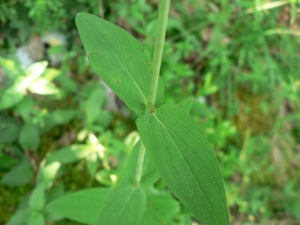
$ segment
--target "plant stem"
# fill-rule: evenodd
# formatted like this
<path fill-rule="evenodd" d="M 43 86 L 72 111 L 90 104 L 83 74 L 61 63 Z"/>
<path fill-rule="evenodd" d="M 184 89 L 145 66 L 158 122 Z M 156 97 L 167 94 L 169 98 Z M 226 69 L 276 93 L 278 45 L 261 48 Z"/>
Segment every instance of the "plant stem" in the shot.
<path fill-rule="evenodd" d="M 153 66 L 151 82 L 150 87 L 150 95 L 148 100 L 147 111 L 148 112 L 153 112 L 155 109 L 155 101 L 158 83 L 162 57 L 165 38 L 166 28 L 167 23 L 170 4 L 170 0 L 160 0 L 159 7 L 158 21 L 156 38 L 155 42 L 153 58 Z"/>
<path fill-rule="evenodd" d="M 142 175 L 143 164 L 144 160 L 145 152 L 146 150 L 144 145 L 141 141 L 140 146 L 139 154 L 138 158 L 136 174 L 135 181 L 137 187 L 139 187 Z"/>

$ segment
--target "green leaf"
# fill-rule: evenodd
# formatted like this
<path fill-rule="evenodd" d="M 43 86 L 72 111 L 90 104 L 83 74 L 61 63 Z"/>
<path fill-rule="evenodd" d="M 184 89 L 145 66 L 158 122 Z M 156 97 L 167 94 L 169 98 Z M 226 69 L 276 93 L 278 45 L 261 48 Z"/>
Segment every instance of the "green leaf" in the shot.
<path fill-rule="evenodd" d="M 28 96 L 26 96 L 17 104 L 16 109 L 16 111 L 21 115 L 23 120 L 27 122 L 31 121 L 32 118 L 34 114 L 34 102 L 32 98 Z"/>
<path fill-rule="evenodd" d="M 108 225 L 129 224 L 132 225 L 139 225 L 146 206 L 146 196 L 145 191 L 141 189 L 131 185 L 126 185 L 122 185 L 118 185 L 110 191 L 101 208 L 99 217 L 97 223 L 99 225 L 105 224 Z"/>
<path fill-rule="evenodd" d="M 97 88 L 96 90 L 95 88 L 89 97 L 86 103 L 85 109 L 86 111 L 87 124 L 92 124 L 96 121 L 97 121 L 100 116 L 102 106 L 103 106 L 106 99 L 106 95 L 103 89 Z"/>
<path fill-rule="evenodd" d="M 16 85 L 14 85 L 5 90 L 0 99 L 0 110 L 6 109 L 11 107 L 18 103 L 20 101 L 21 101 L 25 94 L 25 90 L 21 89 Z"/>
<path fill-rule="evenodd" d="M 47 157 L 47 163 L 51 163 L 56 161 L 62 164 L 65 164 L 75 162 L 79 160 L 87 157 L 94 153 L 103 148 L 102 145 L 96 145 L 98 146 L 92 145 L 83 145 L 77 144 L 79 145 L 71 145 L 60 149 L 53 153 Z"/>
<path fill-rule="evenodd" d="M 153 225 L 153 224 L 157 225 L 162 224 L 160 225 L 168 224 L 168 223 L 176 213 L 178 213 L 180 208 L 178 202 L 172 198 L 168 196 L 153 194 L 147 196 L 147 207 L 142 219 L 141 224 L 144 225 Z"/>
<path fill-rule="evenodd" d="M 39 131 L 37 126 L 31 123 L 27 123 L 22 127 L 19 139 L 19 143 L 20 143 L 23 149 L 36 150 L 39 146 L 40 142 L 40 138 Z"/>
<path fill-rule="evenodd" d="M 159 108 L 153 113 L 148 113 L 141 117 L 137 121 L 137 126 L 147 150 L 150 154 L 155 165 L 162 178 L 170 189 L 179 199 L 196 217 L 203 225 L 229 225 L 229 218 L 223 181 L 216 158 L 208 142 L 199 126 L 179 107 L 174 104 L 165 104 Z"/>
<path fill-rule="evenodd" d="M 18 138 L 19 134 L 20 128 L 15 119 L 11 118 L 5 116 L 0 114 L 0 143 L 4 143 L 5 144 L 10 143 L 14 141 Z"/>
<path fill-rule="evenodd" d="M 61 166 L 59 162 L 55 161 L 57 162 L 52 162 L 52 163 L 45 166 L 40 166 L 40 169 L 37 178 L 37 183 L 44 183 L 47 188 L 51 187 L 58 171 L 58 170 L 60 167 Z"/>
<path fill-rule="evenodd" d="M 18 209 L 9 220 L 6 224 L 7 225 L 24 225 L 28 224 L 27 222 L 30 215 L 30 209 L 28 208 L 21 208 L 23 209 Z"/>
<path fill-rule="evenodd" d="M 47 62 L 38 62 L 29 67 L 26 71 L 26 76 L 20 76 L 15 80 L 14 84 L 4 91 L 4 93 L 1 97 L 0 106 L 0 110 L 6 109 L 16 104 L 20 101 L 22 100 L 26 93 L 25 92 L 32 82 L 34 80 L 38 77 L 44 72 L 47 65 Z M 19 74 L 22 75 L 24 74 Z"/>
<path fill-rule="evenodd" d="M 21 162 L 10 171 L 3 176 L 1 180 L 1 182 L 2 184 L 14 186 L 23 185 L 27 183 L 29 183 L 33 176 L 33 173 L 31 164 L 29 160 L 26 156 L 24 156 Z"/>
<path fill-rule="evenodd" d="M 193 104 L 193 100 L 194 100 L 193 96 L 189 96 L 191 97 L 188 97 L 181 101 L 178 105 L 180 107 L 188 114 L 189 114 Z"/>
<path fill-rule="evenodd" d="M 152 67 L 150 62 L 142 47 L 136 39 L 127 32 L 119 27 L 109 22 L 87 13 L 79 13 L 76 17 L 76 24 L 82 41 L 91 64 L 96 72 L 111 89 L 134 111 L 139 114 L 144 114 L 150 93 L 151 71 Z M 164 90 L 162 81 L 160 81 L 158 87 L 156 102 L 156 108 L 164 103 Z"/>
<path fill-rule="evenodd" d="M 30 92 L 35 93 L 41 95 L 50 95 L 57 94 L 59 93 L 59 89 L 51 82 L 47 79 L 43 77 L 40 77 L 36 79 L 30 84 L 29 88 Z"/>
<path fill-rule="evenodd" d="M 46 211 L 59 214 L 60 215 L 78 222 L 88 224 L 95 224 L 99 215 L 99 211 L 103 203 L 105 198 L 109 194 L 109 189 L 105 188 L 92 188 L 68 194 L 49 203 L 46 207 Z"/>
<path fill-rule="evenodd" d="M 41 211 L 44 206 L 45 202 L 45 193 L 46 187 L 45 183 L 40 183 L 42 184 L 37 185 L 34 189 L 30 197 L 29 202 L 29 206 L 33 209 L 39 211 L 40 209 Z"/>
<path fill-rule="evenodd" d="M 122 179 L 122 175 L 132 184 L 135 184 L 136 175 L 137 171 L 138 161 L 139 154 L 141 141 L 138 141 L 133 148 L 128 158 L 125 169 L 124 168 L 123 173 L 120 178 L 118 179 Z M 151 186 L 154 182 L 158 180 L 160 176 L 155 168 L 148 152 L 145 152 L 142 170 L 141 185 L 143 188 Z"/>
<path fill-rule="evenodd" d="M 45 219 L 43 215 L 39 212 L 35 211 L 31 211 L 28 221 L 28 224 L 33 225 L 45 225 Z"/>

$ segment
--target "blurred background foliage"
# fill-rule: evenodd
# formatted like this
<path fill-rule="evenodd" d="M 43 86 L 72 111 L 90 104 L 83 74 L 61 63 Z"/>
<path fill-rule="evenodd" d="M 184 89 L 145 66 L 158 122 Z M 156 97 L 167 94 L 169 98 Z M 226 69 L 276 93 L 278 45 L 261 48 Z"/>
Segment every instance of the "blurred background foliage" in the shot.
<path fill-rule="evenodd" d="M 274 1 L 270 0 L 188 0 L 183 1 L 172 1 L 169 18 L 161 76 L 165 84 L 167 102 L 179 102 L 192 96 L 191 115 L 204 130 L 216 154 L 224 176 L 232 224 L 300 224 L 300 54 L 300 31 L 299 0 Z M 157 19 L 158 1 L 135 0 L 76 0 L 72 1 L 46 0 L 1 0 L 0 9 L 0 176 L 0 224 L 5 223 L 23 207 L 39 184 L 43 171 L 47 171 L 46 163 L 57 158 L 60 166 L 50 164 L 55 174 L 46 192 L 46 203 L 69 192 L 90 187 L 109 187 L 113 185 L 136 137 L 135 116 L 126 107 L 100 80 L 89 66 L 75 26 L 74 18 L 77 12 L 87 12 L 98 15 L 124 28 L 140 41 L 151 59 Z M 192 224 L 181 216 L 187 213 L 182 205 L 180 210 L 175 210 L 168 224 Z M 77 224 L 66 219 L 47 215 L 48 224 Z M 152 185 L 158 190 L 167 189 L 160 179 Z M 98 148 L 106 151 L 93 151 Z"/>

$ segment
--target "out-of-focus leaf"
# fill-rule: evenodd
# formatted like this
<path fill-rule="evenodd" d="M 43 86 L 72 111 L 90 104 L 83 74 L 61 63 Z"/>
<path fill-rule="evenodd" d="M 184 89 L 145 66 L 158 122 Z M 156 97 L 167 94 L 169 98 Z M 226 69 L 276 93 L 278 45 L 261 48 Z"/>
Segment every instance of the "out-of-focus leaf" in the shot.
<path fill-rule="evenodd" d="M 31 123 L 27 123 L 22 127 L 19 139 L 19 143 L 20 143 L 23 149 L 35 150 L 39 147 L 40 141 L 40 136 L 39 131 L 37 126 Z"/>
<path fill-rule="evenodd" d="M 52 184 L 56 176 L 57 172 L 60 167 L 61 164 L 59 162 L 55 161 L 56 162 L 52 162 L 52 163 L 40 168 L 40 170 L 37 177 L 37 183 L 44 183 L 47 188 L 49 188 Z"/>
<path fill-rule="evenodd" d="M 41 126 L 41 132 L 42 134 L 46 132 L 52 128 L 56 126 L 68 123 L 71 120 L 78 114 L 78 111 L 69 109 L 59 109 L 52 112 L 49 112 L 45 117 L 45 124 L 42 128 Z"/>
<path fill-rule="evenodd" d="M 95 89 L 94 90 L 89 97 L 86 103 L 86 108 L 85 106 L 87 120 L 88 124 L 91 124 L 98 120 L 98 119 L 100 116 L 100 111 L 106 99 L 106 95 L 103 89 L 99 88 Z"/>
<path fill-rule="evenodd" d="M 17 105 L 16 107 L 17 111 L 22 117 L 24 121 L 29 122 L 33 116 L 33 114 L 32 114 L 34 110 L 34 104 L 33 99 L 27 96 L 25 96 Z"/>
<path fill-rule="evenodd" d="M 17 210 L 14 214 L 9 220 L 6 225 L 26 225 L 28 224 L 27 220 L 28 221 L 30 214 L 30 209 L 28 208 L 25 208 Z"/>
<path fill-rule="evenodd" d="M 194 100 L 193 96 L 189 96 L 191 97 L 186 98 L 179 103 L 178 106 L 180 107 L 189 114 L 193 104 L 193 100 Z"/>
<path fill-rule="evenodd" d="M 14 85 L 6 89 L 0 98 L 0 110 L 6 109 L 11 107 L 18 103 L 20 101 L 21 101 L 25 94 L 25 89 L 20 89 L 18 85 Z"/>
<path fill-rule="evenodd" d="M 99 211 L 104 201 L 110 190 L 106 188 L 92 188 L 90 189 L 83 190 L 69 194 L 68 194 L 49 203 L 46 207 L 46 211 L 56 213 L 64 217 L 81 223 L 90 224 L 95 224 L 99 215 Z"/>
<path fill-rule="evenodd" d="M 36 79 L 30 84 L 30 85 L 28 89 L 33 93 L 41 95 L 50 95 L 57 94 L 59 93 L 59 89 L 51 82 L 45 78 L 44 77 L 40 77 Z"/>
<path fill-rule="evenodd" d="M 18 138 L 20 129 L 18 124 L 11 118 L 4 116 L 3 117 L 0 113 L 0 143 L 4 143 L 4 144 L 13 142 L 14 141 Z"/>
<path fill-rule="evenodd" d="M 15 186 L 22 185 L 28 183 L 29 183 L 32 178 L 33 174 L 32 167 L 30 163 L 30 162 L 26 156 L 24 156 L 20 164 L 19 164 L 10 171 L 3 176 L 1 180 L 1 183 L 7 185 Z"/>
<path fill-rule="evenodd" d="M 35 211 L 31 211 L 28 221 L 28 225 L 30 224 L 31 225 L 45 225 L 45 219 L 43 215 L 44 214 L 42 214 L 39 212 Z"/>
<path fill-rule="evenodd" d="M 37 211 L 41 210 L 44 206 L 45 202 L 45 196 L 46 184 L 44 183 L 39 183 L 34 189 L 30 197 L 29 202 L 29 206 L 33 209 Z"/>
<path fill-rule="evenodd" d="M 64 164 L 78 161 L 79 160 L 85 158 L 98 151 L 104 148 L 103 147 L 102 145 L 81 145 L 77 144 L 79 145 L 73 145 L 62 148 L 53 153 L 47 157 L 47 163 L 51 163 L 56 161 L 62 164 Z"/>
<path fill-rule="evenodd" d="M 87 166 L 89 173 L 92 176 L 90 177 L 94 177 L 96 172 L 99 165 L 99 160 L 97 152 L 92 154 L 87 157 Z"/>
<path fill-rule="evenodd" d="M 0 58 L 0 66 L 4 69 L 5 73 L 5 74 L 10 82 L 12 82 L 17 79 L 17 78 L 21 76 L 25 76 L 26 72 L 25 71 L 22 67 L 21 64 L 16 61 L 15 61 L 1 57 Z"/>

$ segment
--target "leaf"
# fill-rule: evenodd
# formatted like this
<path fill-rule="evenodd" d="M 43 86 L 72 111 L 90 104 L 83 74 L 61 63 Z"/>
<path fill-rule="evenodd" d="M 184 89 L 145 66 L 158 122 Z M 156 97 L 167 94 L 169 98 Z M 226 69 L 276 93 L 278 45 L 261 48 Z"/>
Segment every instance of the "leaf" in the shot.
<path fill-rule="evenodd" d="M 45 219 L 43 215 L 39 212 L 35 211 L 31 211 L 28 221 L 28 224 L 33 225 L 45 225 Z"/>
<path fill-rule="evenodd" d="M 40 142 L 40 138 L 39 131 L 37 126 L 31 123 L 27 123 L 22 127 L 19 139 L 19 143 L 20 143 L 23 149 L 36 150 L 39 146 Z"/>
<path fill-rule="evenodd" d="M 47 157 L 47 163 L 51 163 L 56 161 L 62 164 L 65 164 L 75 162 L 79 160 L 87 157 L 96 152 L 101 148 L 103 148 L 102 145 L 94 146 L 96 145 L 84 145 L 76 144 L 78 145 L 73 145 L 62 148 L 53 153 Z"/>
<path fill-rule="evenodd" d="M 6 224 L 7 225 L 24 225 L 28 224 L 27 221 L 30 215 L 30 209 L 28 208 L 24 208 L 22 209 L 18 209 L 9 220 Z"/>
<path fill-rule="evenodd" d="M 95 224 L 99 215 L 99 211 L 103 203 L 105 198 L 109 194 L 109 189 L 105 188 L 92 188 L 68 194 L 49 203 L 46 207 L 46 211 L 52 212 L 81 223 L 90 224 Z"/>
<path fill-rule="evenodd" d="M 43 77 L 39 77 L 32 82 L 29 87 L 30 92 L 35 93 L 41 95 L 50 95 L 57 94 L 59 93 L 59 89 L 52 83 L 47 79 Z"/>
<path fill-rule="evenodd" d="M 118 185 L 110 191 L 101 208 L 99 217 L 97 223 L 99 225 L 105 224 L 108 225 L 129 224 L 132 225 L 139 225 L 146 206 L 146 194 L 143 190 L 132 185 L 123 185 Z"/>
<path fill-rule="evenodd" d="M 91 64 L 94 70 L 113 91 L 134 111 L 139 114 L 144 114 L 150 93 L 151 73 L 152 66 L 142 47 L 136 39 L 127 32 L 119 27 L 109 22 L 87 13 L 78 13 L 76 17 L 76 24 L 82 41 Z M 158 107 L 164 103 L 164 90 L 162 81 L 160 80 L 157 93 L 155 106 Z"/>
<path fill-rule="evenodd" d="M 29 202 L 29 206 L 33 209 L 37 211 L 42 210 L 43 206 L 44 208 L 45 200 L 45 193 L 46 187 L 45 183 L 40 183 L 42 184 L 38 184 L 34 189 L 30 197 Z"/>
<path fill-rule="evenodd" d="M 10 143 L 14 141 L 18 138 L 19 134 L 20 128 L 15 119 L 6 117 L 0 114 L 0 143 L 4 143 L 5 144 Z"/>
<path fill-rule="evenodd" d="M 137 121 L 137 126 L 143 141 L 159 173 L 164 181 L 170 189 L 179 199 L 196 217 L 203 225 L 229 225 L 229 218 L 223 181 L 216 158 L 208 142 L 199 126 L 180 108 L 174 104 L 165 104 L 159 108 L 153 113 L 148 113 L 141 117 Z"/>
<path fill-rule="evenodd" d="M 172 198 L 168 196 L 151 194 L 147 196 L 147 207 L 143 216 L 141 223 L 143 225 L 153 225 L 153 224 L 157 225 L 161 224 L 163 225 L 168 223 L 176 213 L 178 213 L 180 208 L 178 202 Z"/>
<path fill-rule="evenodd" d="M 16 111 L 21 115 L 23 120 L 26 122 L 28 122 L 32 120 L 32 116 L 34 115 L 34 103 L 33 98 L 29 97 L 30 96 L 25 96 L 16 106 Z"/>
<path fill-rule="evenodd" d="M 10 171 L 3 176 L 1 180 L 1 183 L 7 185 L 14 186 L 23 185 L 27 183 L 29 183 L 33 176 L 33 173 L 31 164 L 29 160 L 26 156 L 24 156 L 21 162 Z"/>
<path fill-rule="evenodd" d="M 20 101 L 21 101 L 25 94 L 25 90 L 21 89 L 19 89 L 17 85 L 13 85 L 5 90 L 0 99 L 0 110 L 6 109 L 11 107 L 18 103 Z"/>
<path fill-rule="evenodd" d="M 47 188 L 51 187 L 58 171 L 58 170 L 60 167 L 61 166 L 59 162 L 55 161 L 57 162 L 52 162 L 52 163 L 45 166 L 40 166 L 40 169 L 37 178 L 37 183 L 44 183 Z"/>
<path fill-rule="evenodd" d="M 138 141 L 133 148 L 128 158 L 127 164 L 123 171 L 123 173 L 121 176 L 123 175 L 126 179 L 130 181 L 131 184 L 135 184 L 136 175 L 137 171 L 137 167 L 141 141 Z M 154 167 L 152 160 L 151 160 L 148 152 L 145 152 L 142 171 L 141 183 L 141 187 L 147 187 L 151 186 L 154 182 L 158 180 L 160 176 Z M 123 177 L 118 178 L 120 179 Z"/>
<path fill-rule="evenodd" d="M 37 78 L 44 72 L 47 65 L 47 62 L 38 62 L 29 67 L 26 71 L 26 76 L 20 76 L 24 74 L 20 74 L 20 75 L 10 87 L 3 92 L 5 93 L 1 96 L 0 103 L 0 110 L 6 109 L 11 107 L 21 101 L 25 94 L 26 89 L 29 87 L 33 80 Z"/>
<path fill-rule="evenodd" d="M 180 107 L 188 114 L 189 114 L 193 104 L 193 100 L 194 100 L 193 96 L 189 96 L 191 97 L 188 97 L 181 101 L 178 105 Z"/>
<path fill-rule="evenodd" d="M 100 116 L 101 109 L 106 99 L 106 95 L 103 89 L 97 88 L 98 89 L 94 89 L 93 91 L 90 95 L 86 103 L 85 107 L 87 122 L 89 124 L 93 124 Z"/>

